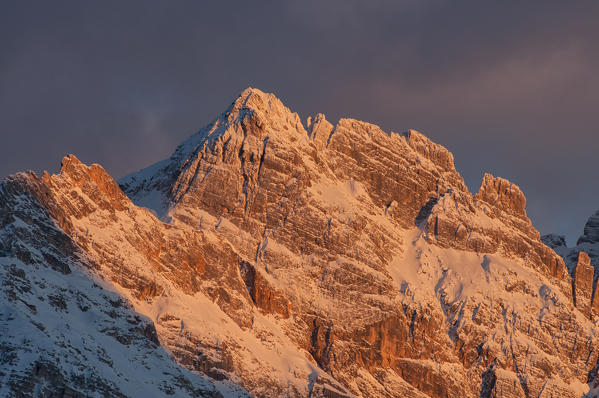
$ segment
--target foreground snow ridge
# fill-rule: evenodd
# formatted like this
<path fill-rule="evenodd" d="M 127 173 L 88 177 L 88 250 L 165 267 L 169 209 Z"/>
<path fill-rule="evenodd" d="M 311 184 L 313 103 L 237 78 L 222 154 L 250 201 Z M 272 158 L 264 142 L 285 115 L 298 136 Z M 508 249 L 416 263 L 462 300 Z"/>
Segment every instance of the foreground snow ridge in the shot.
<path fill-rule="evenodd" d="M 478 193 L 471 195 L 454 165 L 452 153 L 413 130 L 403 133 L 386 132 L 373 124 L 343 118 L 333 126 L 322 113 L 303 121 L 273 95 L 249 87 L 213 121 L 176 148 L 172 156 L 116 182 L 100 165 L 85 166 L 73 154 L 64 158 L 59 174 L 20 173 L 0 182 L 0 396 L 143 397 L 151 396 L 240 397 L 577 397 L 597 395 L 599 299 L 595 298 L 596 221 L 589 221 L 579 248 L 566 248 L 556 236 L 541 238 L 526 214 L 524 193 L 510 181 L 485 174 Z"/>

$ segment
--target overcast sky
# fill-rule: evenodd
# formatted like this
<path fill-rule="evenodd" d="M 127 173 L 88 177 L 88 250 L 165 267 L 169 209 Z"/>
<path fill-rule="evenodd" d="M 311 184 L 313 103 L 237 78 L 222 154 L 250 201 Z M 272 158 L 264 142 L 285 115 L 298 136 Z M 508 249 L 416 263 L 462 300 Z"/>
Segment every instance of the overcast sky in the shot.
<path fill-rule="evenodd" d="M 168 156 L 177 144 L 213 119 L 248 85 L 274 93 L 303 118 L 321 111 L 333 122 L 345 116 L 380 124 L 385 130 L 404 131 L 413 127 L 454 152 L 456 166 L 473 192 L 477 191 L 484 171 L 507 178 L 520 186 L 528 198 L 527 212 L 541 233 L 554 232 L 565 234 L 573 245 L 589 215 L 599 208 L 597 156 L 599 149 L 599 1 L 463 1 L 445 0 L 381 1 L 251 1 L 237 2 L 167 1 L 0 1 L 0 176 L 27 169 L 57 171 L 62 156 L 71 152 L 87 163 L 100 163 L 117 178 Z"/>

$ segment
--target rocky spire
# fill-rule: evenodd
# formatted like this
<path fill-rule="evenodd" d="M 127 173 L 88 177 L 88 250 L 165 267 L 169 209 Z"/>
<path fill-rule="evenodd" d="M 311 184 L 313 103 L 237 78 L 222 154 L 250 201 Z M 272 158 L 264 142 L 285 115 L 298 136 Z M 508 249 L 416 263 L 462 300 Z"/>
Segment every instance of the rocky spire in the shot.
<path fill-rule="evenodd" d="M 309 136 L 313 140 L 317 147 L 321 148 L 326 146 L 330 135 L 334 128 L 332 124 L 326 120 L 325 115 L 319 112 L 316 116 L 312 117 L 308 117 L 307 122 L 307 128 Z"/>
<path fill-rule="evenodd" d="M 416 152 L 423 156 L 427 159 L 430 160 L 436 165 L 446 170 L 455 170 L 453 154 L 443 146 L 433 142 L 427 137 L 421 133 L 413 129 L 411 129 L 401 134 L 405 139 L 409 146 Z"/>
<path fill-rule="evenodd" d="M 62 158 L 60 174 L 51 176 L 46 173 L 43 177 L 44 181 L 51 184 L 66 185 L 77 187 L 84 193 L 93 200 L 103 203 L 102 207 L 107 208 L 111 207 L 120 210 L 127 208 L 130 201 L 128 197 L 124 194 L 114 179 L 106 171 L 103 167 L 98 164 L 84 165 L 74 154 L 70 154 Z"/>
<path fill-rule="evenodd" d="M 526 213 L 525 209 L 526 203 L 526 198 L 518 186 L 505 179 L 485 173 L 479 190 L 475 197 L 477 200 L 481 200 L 508 213 L 515 215 L 522 218 L 526 218 Z"/>
<path fill-rule="evenodd" d="M 586 253 L 581 251 L 578 255 L 577 263 L 574 269 L 573 290 L 573 295 L 575 306 L 584 314 L 589 318 L 591 314 L 591 303 L 593 287 L 593 276 L 594 270 L 590 263 L 590 258 Z"/>

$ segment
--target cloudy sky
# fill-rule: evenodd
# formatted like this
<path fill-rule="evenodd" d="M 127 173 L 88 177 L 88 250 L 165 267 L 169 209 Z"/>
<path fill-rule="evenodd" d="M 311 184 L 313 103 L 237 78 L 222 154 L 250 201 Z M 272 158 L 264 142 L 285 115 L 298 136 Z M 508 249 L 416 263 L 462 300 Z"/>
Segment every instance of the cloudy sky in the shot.
<path fill-rule="evenodd" d="M 528 199 L 528 213 L 541 233 L 556 232 L 566 234 L 571 245 L 580 234 L 587 216 L 599 208 L 599 172 L 596 158 L 599 148 L 599 1 L 455 1 L 451 0 L 212 2 L 186 1 L 0 1 L 0 176 L 27 169 L 56 171 L 63 154 L 74 153 L 86 163 L 100 163 L 116 178 L 168 156 L 177 144 L 214 118 L 248 85 L 277 94 L 284 103 L 303 117 L 322 111 L 332 122 L 342 117 L 360 118 L 396 132 L 414 128 L 453 151 L 457 166 L 472 191 L 477 191 L 484 171 L 510 179 L 522 188 Z"/>

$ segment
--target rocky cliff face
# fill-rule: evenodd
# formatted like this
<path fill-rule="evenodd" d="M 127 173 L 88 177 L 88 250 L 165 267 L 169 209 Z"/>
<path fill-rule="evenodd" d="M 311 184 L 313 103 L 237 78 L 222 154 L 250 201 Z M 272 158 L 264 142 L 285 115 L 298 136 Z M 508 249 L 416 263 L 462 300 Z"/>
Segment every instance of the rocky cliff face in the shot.
<path fill-rule="evenodd" d="M 579 289 L 584 296 L 583 301 L 577 300 L 577 306 L 582 306 L 592 319 L 596 319 L 599 314 L 599 297 L 596 293 L 599 274 L 597 270 L 599 266 L 599 212 L 596 212 L 589 218 L 585 224 L 583 232 L 573 247 L 568 247 L 563 236 L 553 234 L 549 234 L 542 237 L 542 240 L 558 254 L 563 258 L 574 280 L 574 290 Z"/>
<path fill-rule="evenodd" d="M 89 232 L 74 229 L 72 221 L 95 212 L 105 211 L 105 216 L 118 214 L 115 209 L 128 201 L 116 184 L 99 166 L 75 168 L 75 158 L 66 158 L 63 170 L 73 172 L 69 193 L 65 197 L 52 189 L 47 175 L 40 179 L 33 174 L 18 174 L 0 182 L 0 397 L 125 397 L 142 396 L 223 397 L 232 392 L 236 396 L 250 396 L 241 389 L 228 381 L 214 382 L 202 375 L 193 373 L 177 364 L 160 342 L 152 319 L 134 310 L 130 301 L 115 291 L 101 262 L 87 251 L 84 243 L 69 236 L 80 234 L 81 239 L 91 243 Z M 97 207 L 87 206 L 92 203 L 87 194 L 96 198 Z M 143 289 L 142 282 L 136 287 Z"/>
<path fill-rule="evenodd" d="M 584 226 L 583 233 L 578 239 L 575 246 L 571 247 L 567 247 L 564 237 L 556 234 L 552 234 L 544 235 L 542 238 L 545 243 L 556 251 L 559 255 L 563 257 L 568 267 L 571 271 L 577 262 L 579 252 L 584 251 L 590 258 L 593 265 L 599 264 L 599 211 L 590 216 Z"/>
<path fill-rule="evenodd" d="M 206 390 L 239 396 L 246 390 L 254 396 L 339 397 L 482 397 L 579 396 L 594 392 L 598 354 L 595 348 L 599 330 L 590 319 L 593 294 L 588 292 L 590 266 L 584 261 L 571 273 L 560 256 L 544 244 L 525 213 L 525 197 L 517 186 L 503 179 L 485 175 L 478 193 L 472 196 L 454 167 L 452 153 L 413 130 L 403 133 L 385 132 L 375 125 L 347 118 L 333 125 L 320 113 L 305 124 L 273 95 L 249 88 L 218 118 L 178 147 L 170 158 L 115 182 L 99 165 L 85 166 L 72 155 L 64 159 L 60 175 L 19 176 L 19 190 L 28 194 L 63 240 L 52 246 L 53 238 L 38 233 L 36 245 L 54 247 L 51 261 L 42 255 L 38 262 L 50 272 L 60 273 L 66 260 L 69 267 L 99 278 L 128 304 L 127 310 L 154 324 L 157 341 L 179 363 L 178 371 L 201 378 Z M 32 254 L 33 248 L 24 244 L 17 249 L 4 243 L 2 252 L 8 264 Z M 13 204 L 4 207 L 2 218 L 8 220 L 17 213 Z M 17 298 L 10 311 L 21 314 L 28 312 Z M 6 294 L 21 295 L 13 285 Z M 3 189 L 9 199 L 17 191 Z M 118 387 L 122 376 L 115 376 L 113 383 Z M 76 391 L 77 384 L 64 382 Z"/>

